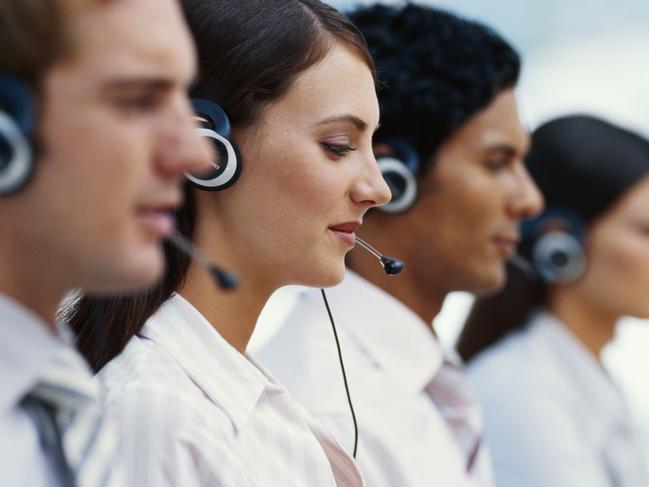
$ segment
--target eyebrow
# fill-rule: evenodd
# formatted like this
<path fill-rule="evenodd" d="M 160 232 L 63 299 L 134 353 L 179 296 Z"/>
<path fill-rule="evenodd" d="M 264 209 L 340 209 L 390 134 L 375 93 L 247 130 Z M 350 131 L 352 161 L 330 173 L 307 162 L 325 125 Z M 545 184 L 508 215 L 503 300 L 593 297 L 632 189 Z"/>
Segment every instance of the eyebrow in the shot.
<path fill-rule="evenodd" d="M 319 122 L 314 125 L 317 126 L 324 125 L 337 122 L 345 122 L 353 124 L 358 130 L 363 131 L 367 130 L 368 124 L 360 118 L 350 114 L 344 115 L 338 115 L 330 117 Z"/>
<path fill-rule="evenodd" d="M 487 152 L 491 154 L 496 153 L 501 153 L 509 157 L 514 156 L 520 152 L 514 147 L 510 145 L 504 144 L 499 144 L 489 148 L 488 147 Z"/>
<path fill-rule="evenodd" d="M 134 89 L 147 89 L 164 91 L 172 88 L 175 83 L 172 79 L 160 77 L 142 77 L 138 78 L 110 79 L 104 83 L 104 91 L 118 91 Z"/>

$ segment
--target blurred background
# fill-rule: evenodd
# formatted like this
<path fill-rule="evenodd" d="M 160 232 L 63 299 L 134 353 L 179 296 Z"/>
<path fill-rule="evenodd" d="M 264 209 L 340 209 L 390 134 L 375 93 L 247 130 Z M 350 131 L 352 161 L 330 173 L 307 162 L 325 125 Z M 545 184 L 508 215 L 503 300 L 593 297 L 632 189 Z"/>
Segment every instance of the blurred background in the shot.
<path fill-rule="evenodd" d="M 523 117 L 531 130 L 547 119 L 566 113 L 578 111 L 596 114 L 649 136 L 649 0 L 570 0 L 545 0 L 541 2 L 522 2 L 518 0 L 437 0 L 415 2 L 437 6 L 490 25 L 503 35 L 519 50 L 523 58 L 523 73 L 518 92 Z M 621 323 L 615 340 L 605 351 L 604 360 L 624 392 L 649 445 L 649 323 L 638 320 L 626 319 Z M 472 299 L 468 294 L 456 293 L 448 298 L 441 313 L 436 320 L 436 329 L 445 345 L 453 345 Z M 273 298 L 263 313 L 251 344 L 253 350 L 270 337 L 291 305 L 294 291 L 291 287 L 280 290 Z M 333 0 L 328 2 L 344 12 L 357 5 L 376 2 Z M 588 188 L 575 188 L 586 196 Z"/>

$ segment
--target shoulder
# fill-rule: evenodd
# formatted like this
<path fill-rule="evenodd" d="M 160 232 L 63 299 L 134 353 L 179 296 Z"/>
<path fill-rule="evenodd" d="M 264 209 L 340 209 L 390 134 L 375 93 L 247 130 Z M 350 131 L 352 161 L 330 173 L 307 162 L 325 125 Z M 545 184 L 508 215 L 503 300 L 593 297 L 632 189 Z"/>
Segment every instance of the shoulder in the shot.
<path fill-rule="evenodd" d="M 133 381 L 113 387 L 108 391 L 105 404 L 107 417 L 114 421 L 119 430 L 120 446 L 127 474 L 131 479 L 128 485 L 157 485 L 161 486 L 186 485 L 208 486 L 233 485 L 246 485 L 242 476 L 245 471 L 234 451 L 235 431 L 230 418 L 216 405 L 200 395 L 200 390 L 195 390 L 176 380 L 172 382 L 154 374 L 149 374 L 147 379 L 155 379 L 159 382 Z"/>
<path fill-rule="evenodd" d="M 187 390 L 192 392 L 196 389 L 191 380 L 183 370 L 173 356 L 154 342 L 146 338 L 135 336 L 129 340 L 123 352 L 113 359 L 103 368 L 98 372 L 98 377 L 103 386 L 108 400 L 127 391 L 156 391 L 163 394 L 167 391 Z"/>
<path fill-rule="evenodd" d="M 521 431 L 532 430 L 528 425 L 543 422 L 548 427 L 543 431 L 534 431 L 538 435 L 560 431 L 567 432 L 575 428 L 575 416 L 583 405 L 569 379 L 569 375 L 546 345 L 540 342 L 528 328 L 511 335 L 478 356 L 467 368 L 470 379 L 483 407 L 487 423 L 498 424 L 500 428 L 522 428 Z"/>

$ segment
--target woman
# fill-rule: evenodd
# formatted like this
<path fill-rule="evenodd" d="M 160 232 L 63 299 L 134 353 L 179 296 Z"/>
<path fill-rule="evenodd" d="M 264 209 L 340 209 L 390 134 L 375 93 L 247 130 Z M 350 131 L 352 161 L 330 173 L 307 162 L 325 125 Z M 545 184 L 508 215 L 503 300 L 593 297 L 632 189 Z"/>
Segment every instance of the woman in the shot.
<path fill-rule="evenodd" d="M 499 295 L 477 300 L 459 340 L 458 349 L 466 362 L 484 407 L 487 439 L 491 446 L 498 486 L 549 486 L 628 487 L 649 485 L 646 458 L 636 437 L 625 401 L 600 363 L 600 351 L 613 336 L 617 320 L 624 314 L 649 319 L 649 142 L 630 132 L 590 116 L 569 116 L 546 123 L 534 132 L 527 165 L 546 200 L 546 212 L 524 226 L 520 248 L 522 271 L 511 266 L 509 284 Z"/>
<path fill-rule="evenodd" d="M 242 176 L 223 192 L 191 190 L 178 218 L 179 228 L 214 261 L 224 263 L 239 276 L 241 284 L 234 293 L 217 292 L 209 274 L 170 247 L 166 248 L 168 271 L 162 284 L 144 296 L 130 296 L 118 300 L 82 298 L 74 322 L 82 349 L 97 369 L 113 359 L 99 374 L 108 389 L 108 409 L 121 419 L 126 436 L 125 452 L 133 485 L 358 485 L 362 482 L 353 462 L 334 440 L 309 423 L 283 389 L 244 352 L 260 312 L 271 293 L 287 283 L 329 287 L 343 279 L 345 254 L 353 247 L 354 233 L 368 208 L 388 202 L 389 194 L 372 154 L 371 137 L 379 121 L 372 60 L 362 37 L 345 17 L 317 0 L 277 0 L 215 1 L 185 0 L 181 2 L 198 47 L 201 73 L 193 95 L 221 105 L 232 121 L 232 137 L 242 153 Z"/>

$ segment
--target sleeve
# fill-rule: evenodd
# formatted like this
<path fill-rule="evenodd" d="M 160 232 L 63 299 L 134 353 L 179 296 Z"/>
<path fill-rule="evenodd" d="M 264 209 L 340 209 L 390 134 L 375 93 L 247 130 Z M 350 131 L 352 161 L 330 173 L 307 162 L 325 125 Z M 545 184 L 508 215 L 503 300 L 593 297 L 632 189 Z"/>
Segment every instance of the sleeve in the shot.
<path fill-rule="evenodd" d="M 600 487 L 610 487 L 610 481 L 598 453 L 579 430 L 578 414 L 570 404 L 564 404 L 556 391 L 532 387 L 526 384 L 508 383 L 503 376 L 496 381 L 487 381 L 483 376 L 479 388 L 484 412 L 486 438 L 492 455 L 496 484 L 500 487 L 573 487 L 577 486 Z"/>
<path fill-rule="evenodd" d="M 163 392 L 131 390 L 112 398 L 108 405 L 108 413 L 117 422 L 120 436 L 119 461 L 123 476 L 122 485 L 129 487 L 197 487 L 246 486 L 245 469 L 241 466 L 233 453 L 227 433 L 232 427 L 224 414 L 207 415 L 196 410 L 187 402 Z"/>

